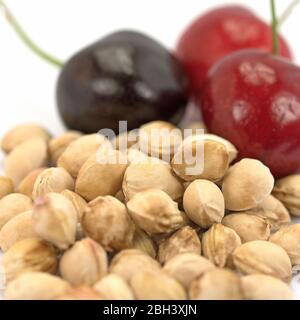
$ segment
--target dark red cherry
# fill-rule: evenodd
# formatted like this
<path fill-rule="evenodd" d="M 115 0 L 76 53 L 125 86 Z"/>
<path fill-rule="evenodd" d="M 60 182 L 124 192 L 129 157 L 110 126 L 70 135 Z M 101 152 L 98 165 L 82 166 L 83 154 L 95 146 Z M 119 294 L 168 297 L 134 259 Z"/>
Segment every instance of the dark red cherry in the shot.
<path fill-rule="evenodd" d="M 177 48 L 177 55 L 183 63 L 190 80 L 192 90 L 197 93 L 201 89 L 207 73 L 211 66 L 220 59 L 233 52 L 247 48 L 256 48 L 264 50 L 268 52 L 272 52 L 272 28 L 256 16 L 249 10 L 239 6 L 226 6 L 211 11 L 204 15 L 197 18 L 185 31 L 179 40 Z M 281 36 L 280 41 L 280 54 L 285 57 L 291 58 L 291 54 L 287 44 Z"/>
<path fill-rule="evenodd" d="M 245 157 L 257 158 L 265 163 L 276 177 L 282 177 L 300 170 L 300 68 L 285 59 L 257 50 L 251 50 L 245 50 L 229 55 L 214 66 L 210 71 L 202 93 L 197 98 L 197 102 L 201 105 L 205 122 L 211 132 L 226 138 L 237 146 L 240 158 Z"/>
<path fill-rule="evenodd" d="M 122 31 L 111 34 L 79 52 L 65 64 L 60 74 L 57 86 L 57 100 L 59 111 L 65 123 L 69 128 L 79 130 L 87 133 L 94 132 L 104 128 L 109 128 L 118 132 L 118 120 L 128 120 L 128 130 L 136 128 L 146 122 L 158 119 L 178 123 L 183 115 L 187 102 L 187 79 L 179 62 L 166 48 L 146 35 L 131 31 Z"/>

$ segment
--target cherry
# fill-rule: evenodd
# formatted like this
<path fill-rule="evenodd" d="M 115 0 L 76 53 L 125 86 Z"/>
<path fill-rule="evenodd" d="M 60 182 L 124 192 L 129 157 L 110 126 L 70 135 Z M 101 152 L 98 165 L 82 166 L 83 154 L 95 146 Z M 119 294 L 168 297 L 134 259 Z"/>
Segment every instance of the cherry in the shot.
<path fill-rule="evenodd" d="M 211 11 L 204 15 L 197 18 L 185 31 L 178 42 L 177 49 L 177 55 L 183 63 L 186 71 L 190 79 L 192 93 L 200 91 L 210 67 L 221 58 L 235 51 L 248 48 L 256 48 L 264 50 L 268 52 L 272 52 L 272 31 L 270 27 L 256 16 L 249 10 L 239 6 L 226 6 Z M 288 46 L 281 36 L 280 41 L 281 55 L 291 59 L 291 53 Z"/>
<path fill-rule="evenodd" d="M 196 99 L 199 104 L 201 103 L 204 120 L 210 131 L 230 140 L 239 149 L 239 158 L 249 157 L 261 160 L 268 166 L 276 177 L 286 176 L 300 169 L 300 68 L 291 63 L 287 60 L 259 50 L 249 49 L 229 55 L 214 66 L 209 73 L 201 95 L 199 94 Z"/>
<path fill-rule="evenodd" d="M 75 54 L 62 68 L 57 85 L 57 101 L 60 114 L 66 125 L 70 128 L 86 132 L 95 132 L 103 128 L 108 128 L 118 132 L 119 126 L 119 120 L 127 120 L 128 130 L 136 128 L 147 122 L 159 119 L 177 123 L 181 120 L 188 100 L 187 93 L 187 79 L 178 60 L 163 46 L 151 38 L 141 33 L 130 31 L 122 31 L 113 33 Z"/>
<path fill-rule="evenodd" d="M 115 32 L 101 39 L 76 53 L 65 63 L 61 61 L 38 46 L 27 34 L 4 2 L 0 0 L 0 9 L 4 9 L 7 20 L 20 38 L 34 53 L 44 60 L 62 69 L 57 84 L 57 101 L 59 112 L 65 124 L 71 129 L 79 130 L 86 133 L 95 132 L 101 129 L 106 128 L 119 132 L 119 120 L 127 120 L 127 129 L 131 130 L 139 127 L 146 122 L 160 119 L 172 122 L 176 124 L 180 121 L 184 113 L 188 100 L 187 90 L 188 86 L 188 80 L 178 59 L 166 48 L 157 41 L 142 33 L 131 31 L 125 31 Z"/>

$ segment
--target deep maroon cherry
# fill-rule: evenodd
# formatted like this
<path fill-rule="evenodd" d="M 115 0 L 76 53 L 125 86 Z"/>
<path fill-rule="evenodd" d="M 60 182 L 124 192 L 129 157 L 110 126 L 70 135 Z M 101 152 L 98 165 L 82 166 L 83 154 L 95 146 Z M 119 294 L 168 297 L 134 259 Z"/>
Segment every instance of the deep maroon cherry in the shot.
<path fill-rule="evenodd" d="M 264 50 L 268 52 L 272 52 L 272 31 L 270 26 L 265 23 L 248 9 L 238 6 L 227 6 L 209 11 L 208 13 L 197 18 L 185 31 L 179 40 L 177 48 L 177 55 L 183 63 L 190 80 L 192 91 L 198 93 L 201 89 L 206 77 L 207 72 L 212 65 L 225 56 L 236 51 L 248 48 L 256 48 Z M 280 55 L 290 58 L 291 54 L 287 44 L 281 36 L 280 41 Z"/>
<path fill-rule="evenodd" d="M 118 120 L 128 120 L 128 130 L 136 128 L 146 122 L 159 119 L 178 123 L 184 112 L 188 100 L 186 92 L 187 86 L 187 80 L 177 59 L 163 46 L 149 37 L 133 31 L 122 31 L 111 34 L 76 54 L 64 65 L 59 78 L 57 88 L 57 100 L 59 111 L 64 121 L 69 128 L 87 132 L 95 132 L 103 128 L 108 128 L 118 131 Z"/>
<path fill-rule="evenodd" d="M 300 68 L 291 63 L 285 59 L 257 50 L 244 50 L 228 56 L 215 65 L 210 71 L 202 93 L 197 98 L 198 103 L 201 104 L 205 122 L 211 132 L 218 134 L 234 143 L 238 149 L 240 158 L 245 157 L 257 158 L 265 163 L 271 170 L 276 177 L 285 176 L 300 170 Z"/>

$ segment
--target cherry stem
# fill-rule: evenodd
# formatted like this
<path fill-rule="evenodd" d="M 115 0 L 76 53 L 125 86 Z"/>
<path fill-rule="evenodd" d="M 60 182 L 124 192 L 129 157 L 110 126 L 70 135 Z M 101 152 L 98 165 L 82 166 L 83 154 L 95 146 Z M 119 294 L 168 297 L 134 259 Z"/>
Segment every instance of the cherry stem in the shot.
<path fill-rule="evenodd" d="M 281 16 L 278 20 L 278 28 L 280 28 L 284 23 L 290 15 L 294 9 L 299 3 L 300 5 L 300 0 L 294 0 L 285 10 Z"/>
<path fill-rule="evenodd" d="M 0 8 L 2 8 L 4 12 L 6 18 L 8 22 L 22 41 L 26 44 L 26 46 L 30 49 L 41 58 L 49 63 L 61 68 L 64 64 L 63 62 L 46 52 L 37 45 L 34 42 L 26 33 L 20 25 L 7 6 L 4 2 L 5 1 L 0 0 Z"/>
<path fill-rule="evenodd" d="M 272 19 L 272 32 L 273 50 L 273 54 L 278 54 L 280 49 L 279 44 L 278 27 L 278 23 L 276 13 L 275 0 L 270 0 L 271 9 Z"/>

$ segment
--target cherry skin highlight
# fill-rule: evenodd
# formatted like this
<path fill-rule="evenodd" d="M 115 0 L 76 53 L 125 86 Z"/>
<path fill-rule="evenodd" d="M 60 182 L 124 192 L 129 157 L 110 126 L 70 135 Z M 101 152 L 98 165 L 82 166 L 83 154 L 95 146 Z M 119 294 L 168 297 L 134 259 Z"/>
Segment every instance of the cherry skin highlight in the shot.
<path fill-rule="evenodd" d="M 202 106 L 204 120 L 210 131 L 230 140 L 238 149 L 240 158 L 247 157 L 259 159 L 267 165 L 276 177 L 282 177 L 297 172 L 300 168 L 300 68 L 291 63 L 287 60 L 259 50 L 249 49 L 229 55 L 214 66 L 210 71 L 202 92 L 196 99 L 198 104 Z"/>
<path fill-rule="evenodd" d="M 208 12 L 208 13 L 197 18 L 185 31 L 180 38 L 177 47 L 177 55 L 182 62 L 187 73 L 190 79 L 191 90 L 197 94 L 201 90 L 208 71 L 213 64 L 230 53 L 247 48 L 257 48 L 268 52 L 272 52 L 272 28 L 246 8 L 238 6 L 225 6 Z M 289 48 L 284 39 L 280 36 L 280 55 L 290 59 L 292 55 Z"/>

